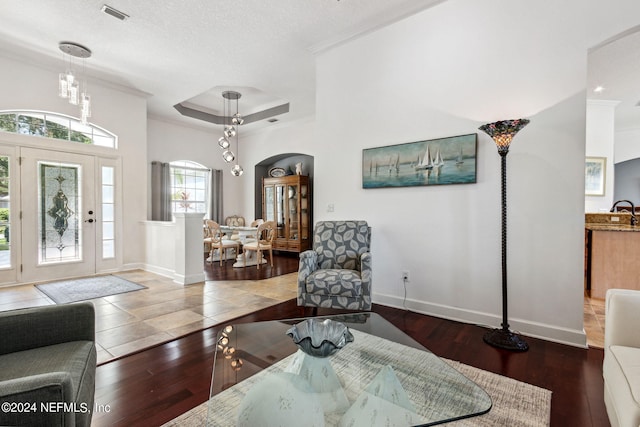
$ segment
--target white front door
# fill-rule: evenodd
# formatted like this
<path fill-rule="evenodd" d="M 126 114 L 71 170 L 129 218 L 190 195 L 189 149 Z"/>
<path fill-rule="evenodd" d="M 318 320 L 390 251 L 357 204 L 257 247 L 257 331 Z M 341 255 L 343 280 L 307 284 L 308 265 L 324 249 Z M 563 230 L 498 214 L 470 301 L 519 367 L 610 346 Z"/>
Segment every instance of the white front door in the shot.
<path fill-rule="evenodd" d="M 19 201 L 17 194 L 19 180 L 14 179 L 14 171 L 18 169 L 16 158 L 16 151 L 15 147 L 0 145 L 0 284 L 11 283 L 15 283 L 17 279 L 17 254 L 19 247 L 20 232 L 16 233 L 16 226 L 19 231 L 18 209 Z"/>
<path fill-rule="evenodd" d="M 20 151 L 21 163 L 21 204 L 22 224 L 21 253 L 22 263 L 20 277 L 20 282 L 44 281 L 78 276 L 91 275 L 96 272 L 96 237 L 99 224 L 96 222 L 97 214 L 96 158 L 92 156 L 28 148 L 22 147 Z"/>

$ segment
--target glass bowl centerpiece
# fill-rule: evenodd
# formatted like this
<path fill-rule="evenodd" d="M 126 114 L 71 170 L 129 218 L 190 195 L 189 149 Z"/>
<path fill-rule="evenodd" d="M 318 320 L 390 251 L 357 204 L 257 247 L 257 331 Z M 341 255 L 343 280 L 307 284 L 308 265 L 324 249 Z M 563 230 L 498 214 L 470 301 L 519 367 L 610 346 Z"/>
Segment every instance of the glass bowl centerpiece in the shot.
<path fill-rule="evenodd" d="M 330 319 L 319 319 L 311 318 L 297 324 L 290 328 L 287 332 L 299 349 L 310 356 L 322 358 L 330 356 L 334 354 L 349 343 L 353 342 L 354 338 L 347 326 L 340 322 L 334 321 Z"/>

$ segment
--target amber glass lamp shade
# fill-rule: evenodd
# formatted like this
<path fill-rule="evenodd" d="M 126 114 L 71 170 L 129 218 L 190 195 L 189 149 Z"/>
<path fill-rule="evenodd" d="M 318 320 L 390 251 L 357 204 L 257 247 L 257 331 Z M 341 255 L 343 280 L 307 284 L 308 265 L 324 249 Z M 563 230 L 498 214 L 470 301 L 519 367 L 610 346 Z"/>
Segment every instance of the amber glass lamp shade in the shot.
<path fill-rule="evenodd" d="M 513 120 L 505 120 L 487 124 L 480 126 L 479 129 L 491 136 L 498 148 L 498 152 L 502 154 L 508 152 L 513 137 L 523 128 L 529 123 L 529 119 L 517 119 Z"/>

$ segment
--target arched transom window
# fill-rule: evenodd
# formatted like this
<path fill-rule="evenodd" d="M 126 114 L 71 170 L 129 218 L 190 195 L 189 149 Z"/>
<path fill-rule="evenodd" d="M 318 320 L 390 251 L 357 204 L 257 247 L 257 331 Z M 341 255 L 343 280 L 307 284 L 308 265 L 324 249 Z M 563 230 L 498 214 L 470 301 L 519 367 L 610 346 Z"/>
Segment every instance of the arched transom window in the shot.
<path fill-rule="evenodd" d="M 69 116 L 48 112 L 25 110 L 13 110 L 11 111 L 0 111 L 0 130 L 7 132 L 29 135 L 53 138 L 78 143 L 94 145 L 113 148 L 117 148 L 117 137 L 113 134 L 97 126 L 89 124 L 82 124 L 80 120 Z"/>

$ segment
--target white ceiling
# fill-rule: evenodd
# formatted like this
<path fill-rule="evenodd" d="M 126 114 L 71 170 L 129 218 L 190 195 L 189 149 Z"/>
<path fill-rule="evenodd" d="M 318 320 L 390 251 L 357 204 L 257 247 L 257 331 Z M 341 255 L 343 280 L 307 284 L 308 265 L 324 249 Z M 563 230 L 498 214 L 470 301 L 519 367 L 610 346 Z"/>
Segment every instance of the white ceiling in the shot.
<path fill-rule="evenodd" d="M 616 108 L 616 129 L 620 130 L 625 128 L 640 127 L 640 28 L 635 28 L 630 31 L 593 49 L 589 54 L 588 61 L 588 91 L 587 96 L 592 99 L 612 100 L 620 102 Z M 592 91 L 599 86 L 603 87 L 604 91 L 597 93 Z"/>
<path fill-rule="evenodd" d="M 63 56 L 57 47 L 60 41 L 69 41 L 81 44 L 92 50 L 92 57 L 84 62 L 90 79 L 98 79 L 147 94 L 149 116 L 199 126 L 213 127 L 209 123 L 180 115 L 173 106 L 180 103 L 214 114 L 222 114 L 222 90 L 233 89 L 244 94 L 239 101 L 239 111 L 245 115 L 287 102 L 291 104 L 289 112 L 278 116 L 280 122 L 288 122 L 313 115 L 315 107 L 315 55 L 323 50 L 438 4 L 446 0 L 253 0 L 233 1 L 211 0 L 108 0 L 107 4 L 129 15 L 129 19 L 121 21 L 100 11 L 105 1 L 93 0 L 3 0 L 0 10 L 0 51 L 62 72 Z M 640 60 L 640 32 L 632 32 L 627 36 L 605 44 L 589 54 L 588 97 L 622 101 L 617 109 L 617 127 L 627 127 L 640 125 Z M 266 120 L 243 126 L 249 131 L 270 125 Z M 591 91 L 598 84 L 606 89 L 598 95 Z"/>
<path fill-rule="evenodd" d="M 63 72 L 63 53 L 57 48 L 60 41 L 68 41 L 84 45 L 92 51 L 92 56 L 84 62 L 90 79 L 99 79 L 145 93 L 148 97 L 148 111 L 151 117 L 205 126 L 213 126 L 205 122 L 180 115 L 172 106 L 188 101 L 191 108 L 195 105 L 208 112 L 221 114 L 223 101 L 221 91 L 234 88 L 244 94 L 239 103 L 240 112 L 245 114 L 284 102 L 290 102 L 290 111 L 277 117 L 282 123 L 313 115 L 315 106 L 315 54 L 329 47 L 398 20 L 445 0 L 253 0 L 233 1 L 211 0 L 109 0 L 107 4 L 130 16 L 123 22 L 101 11 L 104 0 L 3 0 L 0 10 L 0 51 Z M 265 120 L 245 126 L 252 130 L 268 124 Z"/>

